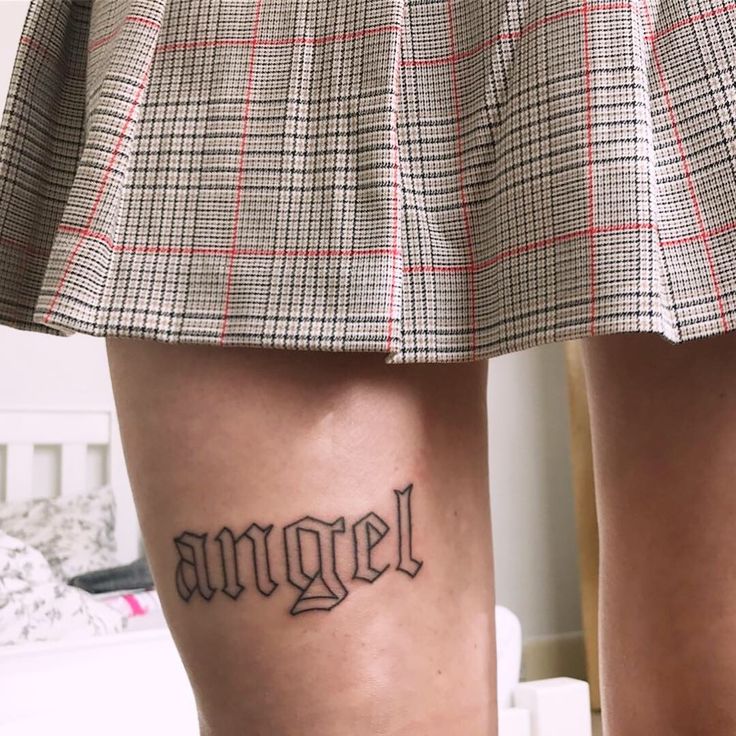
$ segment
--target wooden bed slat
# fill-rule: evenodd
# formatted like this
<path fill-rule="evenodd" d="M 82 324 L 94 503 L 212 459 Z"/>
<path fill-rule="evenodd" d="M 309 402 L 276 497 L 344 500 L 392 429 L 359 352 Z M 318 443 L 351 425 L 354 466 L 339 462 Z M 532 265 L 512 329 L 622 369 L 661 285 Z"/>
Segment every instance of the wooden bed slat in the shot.
<path fill-rule="evenodd" d="M 32 495 L 32 478 L 34 445 L 29 442 L 14 442 L 6 445 L 6 466 L 5 489 L 5 500 L 10 502 L 30 499 Z"/>
<path fill-rule="evenodd" d="M 86 491 L 87 444 L 79 442 L 73 443 L 62 443 L 61 448 L 61 462 L 60 485 L 59 491 L 62 497 Z"/>
<path fill-rule="evenodd" d="M 137 516 L 128 478 L 114 405 L 94 408 L 72 407 L 21 407 L 0 409 L 0 501 L 27 500 L 36 497 L 65 496 L 111 484 L 115 493 L 116 507 L 115 535 L 121 563 L 130 562 L 144 553 Z"/>

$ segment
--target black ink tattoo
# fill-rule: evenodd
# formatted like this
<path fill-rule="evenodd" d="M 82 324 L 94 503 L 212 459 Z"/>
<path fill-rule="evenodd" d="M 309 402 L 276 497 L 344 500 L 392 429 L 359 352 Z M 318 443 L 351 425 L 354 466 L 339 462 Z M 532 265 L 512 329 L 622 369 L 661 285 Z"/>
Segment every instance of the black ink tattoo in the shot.
<path fill-rule="evenodd" d="M 353 525 L 355 568 L 353 579 L 361 579 L 372 583 L 391 565 L 387 565 L 382 570 L 377 570 L 372 566 L 371 554 L 372 550 L 383 538 L 389 531 L 388 524 L 376 514 L 371 512 Z"/>
<path fill-rule="evenodd" d="M 245 532 L 252 542 L 253 562 L 256 578 L 256 585 L 260 593 L 266 596 L 270 596 L 276 588 L 277 584 L 271 577 L 269 556 L 267 542 L 268 536 L 274 526 L 272 524 L 264 528 L 252 523 Z"/>
<path fill-rule="evenodd" d="M 310 516 L 305 516 L 283 528 L 284 555 L 286 579 L 300 592 L 289 612 L 294 616 L 308 611 L 329 611 L 346 599 L 348 591 L 339 575 L 336 556 L 337 536 L 345 533 L 345 520 L 342 516 L 331 522 Z M 261 595 L 269 597 L 279 585 L 272 577 L 268 540 L 273 524 L 264 527 L 253 522 L 239 537 L 226 525 L 213 538 L 218 542 L 222 574 L 221 591 L 236 601 L 247 588 L 241 579 L 237 551 L 244 536 L 251 542 L 253 571 L 256 587 Z M 216 591 L 211 582 L 207 558 L 207 533 L 199 534 L 185 530 L 173 540 L 179 557 L 175 574 L 176 589 L 182 599 L 188 603 L 196 592 L 207 601 L 212 599 Z M 369 512 L 352 524 L 352 537 L 354 568 L 352 579 L 373 583 L 391 567 L 387 563 L 380 570 L 374 566 L 373 551 L 390 532 L 390 526 L 377 513 Z M 424 563 L 414 558 L 413 552 L 411 496 L 414 484 L 409 484 L 402 490 L 394 490 L 396 501 L 398 559 L 396 569 L 414 579 Z"/>
<path fill-rule="evenodd" d="M 198 591 L 203 598 L 210 600 L 216 591 L 210 584 L 205 545 L 207 533 L 201 534 L 185 531 L 174 539 L 180 559 L 176 569 L 176 585 L 178 593 L 185 601 L 189 601 L 194 592 Z"/>
<path fill-rule="evenodd" d="M 241 534 L 236 540 L 233 533 L 228 527 L 223 527 L 215 538 L 219 542 L 224 582 L 222 589 L 225 593 L 235 600 L 245 590 L 245 586 L 240 583 L 236 545 L 245 534 Z"/>
<path fill-rule="evenodd" d="M 292 615 L 311 610 L 329 610 L 340 603 L 348 594 L 338 574 L 335 553 L 335 534 L 345 532 L 344 517 L 339 518 L 331 524 L 312 517 L 305 517 L 284 528 L 284 538 L 287 574 L 287 579 L 302 592 L 290 611 Z M 307 573 L 304 568 L 303 551 L 303 534 L 311 534 L 316 544 L 316 561 L 312 573 Z"/>
<path fill-rule="evenodd" d="M 402 491 L 395 490 L 397 501 L 399 525 L 399 562 L 396 568 L 412 577 L 417 574 L 423 563 L 416 560 L 412 557 L 412 527 L 410 499 L 413 486 L 410 484 Z"/>

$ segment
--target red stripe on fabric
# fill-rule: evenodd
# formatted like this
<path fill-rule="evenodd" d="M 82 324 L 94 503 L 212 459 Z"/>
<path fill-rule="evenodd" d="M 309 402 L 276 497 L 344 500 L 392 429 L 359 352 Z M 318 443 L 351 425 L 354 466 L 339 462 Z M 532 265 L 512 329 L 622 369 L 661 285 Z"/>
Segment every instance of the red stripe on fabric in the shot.
<path fill-rule="evenodd" d="M 494 265 L 503 260 L 525 254 L 532 251 L 564 243 L 576 239 L 589 236 L 591 229 L 587 228 L 573 231 L 512 248 L 488 258 L 470 265 L 464 264 L 434 265 L 433 266 L 420 264 L 406 268 L 405 272 L 463 272 L 471 269 L 478 271 Z M 619 232 L 623 231 L 657 229 L 653 223 L 631 223 L 599 227 L 592 229 L 597 233 Z"/>
<path fill-rule="evenodd" d="M 446 64 L 469 58 L 489 47 L 501 41 L 508 40 L 517 40 L 528 34 L 533 32 L 546 25 L 577 16 L 581 12 L 580 8 L 571 8 L 571 9 L 554 13 L 536 20 L 532 21 L 517 31 L 499 33 L 464 52 L 437 57 L 421 59 L 404 59 L 403 66 L 430 66 Z M 631 1 L 589 5 L 589 12 L 609 12 L 613 10 L 633 10 Z"/>
<path fill-rule="evenodd" d="M 451 74 L 451 91 L 453 100 L 455 115 L 456 156 L 459 181 L 459 190 L 466 240 L 466 246 L 470 265 L 474 267 L 474 246 L 470 214 L 465 192 L 464 183 L 461 114 L 461 104 L 458 85 L 456 65 L 453 61 L 450 68 Z M 469 296 L 469 307 L 471 327 L 471 359 L 475 359 L 477 334 L 475 282 L 473 276 L 475 269 L 473 268 L 468 274 L 467 284 Z M 451 56 L 455 55 L 455 43 L 453 19 L 453 0 L 447 0 L 447 12 L 448 34 Z"/>
<path fill-rule="evenodd" d="M 558 12 L 531 22 L 517 31 L 499 34 L 482 42 L 469 50 L 453 56 L 446 56 L 421 59 L 403 59 L 402 66 L 432 66 L 450 63 L 469 58 L 500 41 L 507 40 L 516 40 L 544 25 L 573 17 L 581 13 L 581 8 L 574 8 L 569 10 Z M 729 3 L 720 8 L 683 19 L 677 23 L 660 31 L 655 35 L 659 38 L 681 28 L 701 21 L 707 18 L 736 10 L 736 3 Z M 621 10 L 636 10 L 635 6 L 630 2 L 614 2 L 616 3 L 592 4 L 587 4 L 587 14 Z"/>
<path fill-rule="evenodd" d="M 258 44 L 267 46 L 282 45 L 312 44 L 316 45 L 356 40 L 372 35 L 384 33 L 392 33 L 397 31 L 401 32 L 401 27 L 396 25 L 385 25 L 361 29 L 355 31 L 319 37 L 266 38 L 262 38 L 258 40 Z"/>
<path fill-rule="evenodd" d="M 393 106 L 392 141 L 393 155 L 393 220 L 391 274 L 391 282 L 389 300 L 387 334 L 386 351 L 390 352 L 392 348 L 393 326 L 394 318 L 393 314 L 397 267 L 397 263 L 399 252 L 399 186 L 400 162 L 398 132 L 398 110 L 400 102 L 400 87 L 402 35 L 402 30 L 399 26 L 396 54 L 396 61 L 394 69 Z"/>
<path fill-rule="evenodd" d="M 691 16 L 685 18 L 659 31 L 646 36 L 647 40 L 654 42 L 671 33 L 700 21 L 726 13 L 736 11 L 736 3 L 729 3 L 723 6 Z"/>
<path fill-rule="evenodd" d="M 107 234 L 62 223 L 58 230 L 96 239 L 108 245 L 111 251 L 123 253 L 161 253 L 177 255 L 203 255 L 230 256 L 231 250 L 213 247 L 156 246 L 125 244 L 115 244 Z M 394 251 L 392 247 L 353 249 L 348 250 L 338 247 L 328 249 L 288 248 L 282 249 L 238 248 L 235 256 L 250 257 L 349 257 L 393 255 Z M 531 250 L 569 241 L 576 238 L 590 234 L 591 228 L 551 236 L 541 241 L 529 243 L 510 249 L 490 258 L 475 263 L 475 269 L 481 269 L 512 256 L 523 254 Z M 716 237 L 736 230 L 736 220 L 706 233 L 674 239 L 657 239 L 661 247 L 673 247 L 700 241 L 705 237 Z M 596 234 L 636 230 L 652 230 L 658 233 L 659 227 L 655 222 L 616 224 L 596 227 L 591 230 Z M 0 243 L 24 251 L 47 252 L 43 248 L 5 237 L 0 237 Z M 434 267 L 418 265 L 404 268 L 404 272 L 454 269 L 465 270 L 467 265 L 456 265 Z"/>
<path fill-rule="evenodd" d="M 88 44 L 88 51 L 95 51 L 98 47 L 108 43 L 117 36 L 125 25 L 130 22 L 149 26 L 156 29 L 160 29 L 160 23 L 145 17 L 136 15 L 127 15 L 124 19 L 122 23 L 113 31 L 105 36 L 99 38 L 92 41 Z"/>
<path fill-rule="evenodd" d="M 22 35 L 19 40 L 19 44 L 26 46 L 31 50 L 40 55 L 42 60 L 51 59 L 62 64 L 66 63 L 62 56 L 57 53 L 35 39 L 27 35 Z M 79 82 L 84 82 L 86 78 L 85 75 L 78 75 L 71 73 L 69 69 L 64 69 L 65 79 L 71 80 Z"/>
<path fill-rule="evenodd" d="M 40 43 L 38 40 L 26 35 L 22 35 L 20 38 L 20 43 L 27 46 L 32 49 L 44 55 L 49 55 L 52 53 L 48 47 Z"/>
<path fill-rule="evenodd" d="M 680 245 L 686 243 L 699 241 L 705 238 L 717 237 L 732 231 L 736 229 L 736 221 L 734 221 L 707 231 L 705 233 L 676 239 L 662 240 L 660 244 L 667 247 Z"/>
<path fill-rule="evenodd" d="M 40 253 L 44 253 L 45 250 L 28 242 L 23 242 L 12 238 L 4 237 L 0 237 L 0 243 L 5 246 L 6 245 L 13 248 L 16 248 L 22 252 L 36 250 Z"/>
<path fill-rule="evenodd" d="M 687 154 L 675 114 L 669 88 L 662 64 L 658 54 L 656 43 L 651 39 L 650 44 L 651 53 L 663 94 L 668 113 L 672 133 L 675 139 L 680 158 L 680 162 L 686 182 L 691 201 L 696 218 L 712 283 L 713 290 L 720 312 L 723 329 L 727 331 L 730 329 L 723 302 L 711 250 L 708 243 L 708 235 L 697 192 L 693 181 Z M 642 0 L 642 6 L 646 14 L 649 26 L 653 29 L 654 25 L 647 0 Z M 650 37 L 654 39 L 654 33 Z"/>
<path fill-rule="evenodd" d="M 64 224 L 59 226 L 58 230 L 76 234 L 81 234 L 85 237 L 95 238 L 106 244 L 113 252 L 150 253 L 160 253 L 189 255 L 193 254 L 229 256 L 234 252 L 231 248 L 174 246 L 118 244 L 114 243 L 108 234 L 70 225 Z M 255 257 L 318 257 L 391 255 L 394 251 L 393 247 L 358 248 L 348 249 L 336 247 L 328 249 L 318 248 L 287 248 L 283 249 L 269 248 L 235 248 L 235 255 Z"/>
<path fill-rule="evenodd" d="M 306 36 L 298 37 L 270 38 L 265 37 L 259 38 L 244 38 L 201 39 L 193 41 L 172 42 L 158 45 L 156 52 L 168 52 L 185 50 L 195 48 L 205 48 L 225 46 L 278 46 L 282 45 L 289 46 L 303 44 L 319 45 L 337 42 L 357 40 L 372 35 L 388 32 L 400 31 L 402 27 L 394 25 L 383 25 L 344 33 L 310 37 Z"/>
<path fill-rule="evenodd" d="M 88 230 L 99 205 L 111 174 L 113 166 L 118 156 L 128 127 L 138 106 L 143 91 L 148 81 L 148 68 L 142 76 L 133 99 L 129 106 L 125 120 L 104 170 L 103 176 L 85 226 Z M 43 318 L 43 322 L 48 322 L 52 311 L 59 297 L 61 290 L 75 258 L 84 240 L 84 236 L 80 235 L 72 251 L 67 258 L 64 268 L 49 306 Z"/>
<path fill-rule="evenodd" d="M 229 304 L 235 254 L 237 247 L 238 228 L 239 222 L 242 191 L 242 184 L 244 177 L 244 165 L 251 98 L 252 93 L 257 45 L 252 44 L 249 60 L 249 70 L 246 93 L 245 109 L 243 115 L 243 119 L 236 186 L 236 196 L 235 209 L 233 217 L 233 230 L 224 301 L 220 339 L 220 345 L 224 344 L 228 318 Z M 254 13 L 252 37 L 257 39 L 262 0 L 257 0 Z"/>
<path fill-rule="evenodd" d="M 262 45 L 290 45 L 298 43 L 311 43 L 315 44 L 357 39 L 376 33 L 399 30 L 396 26 L 386 25 L 346 33 L 320 37 L 300 37 L 277 39 L 208 39 L 160 44 L 155 49 L 156 53 L 162 52 L 230 45 L 249 45 L 255 43 Z M 471 57 L 501 40 L 514 40 L 536 30 L 543 25 L 576 16 L 580 13 L 580 7 L 559 12 L 531 22 L 518 31 L 498 34 L 467 51 L 451 56 L 435 57 L 427 59 L 401 59 L 401 66 L 418 66 L 451 63 Z M 644 36 L 649 40 L 656 40 L 683 27 L 718 15 L 736 10 L 736 3 L 729 3 L 724 6 L 683 19 L 672 25 L 661 30 L 655 34 Z M 588 5 L 588 13 L 635 9 L 631 2 L 614 2 L 616 3 L 593 4 Z M 24 35 L 20 37 L 20 42 L 45 54 L 51 54 L 51 51 L 37 40 Z M 120 29 L 90 42 L 89 49 L 92 50 L 112 40 Z M 156 22 L 137 16 L 128 16 L 132 19 L 140 17 L 140 21 L 155 26 Z"/>
<path fill-rule="evenodd" d="M 93 51 L 98 47 L 111 41 L 118 34 L 126 22 L 140 23 L 144 25 L 148 25 L 156 29 L 160 28 L 160 24 L 156 21 L 140 16 L 131 15 L 126 16 L 121 26 L 111 33 L 105 36 L 91 42 L 88 46 L 88 51 Z M 50 56 L 60 61 L 61 57 L 39 41 L 27 35 L 21 35 L 20 39 L 20 43 L 40 53 L 44 56 Z M 77 76 L 66 73 L 67 78 L 82 81 L 85 79 L 84 75 Z"/>
<path fill-rule="evenodd" d="M 594 184 L 595 176 L 593 155 L 594 151 L 593 140 L 591 68 L 589 17 L 589 7 L 587 1 L 583 0 L 581 8 L 583 21 L 583 55 L 585 94 L 585 118 L 587 165 L 587 202 L 588 224 L 589 280 L 590 296 L 590 334 L 595 336 L 595 310 L 596 288 L 595 251 L 595 203 Z"/>

